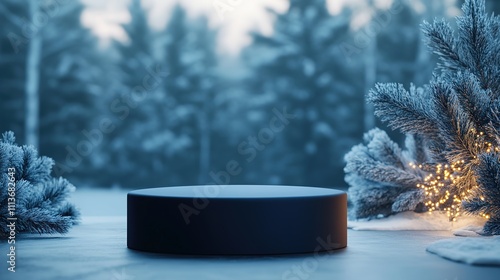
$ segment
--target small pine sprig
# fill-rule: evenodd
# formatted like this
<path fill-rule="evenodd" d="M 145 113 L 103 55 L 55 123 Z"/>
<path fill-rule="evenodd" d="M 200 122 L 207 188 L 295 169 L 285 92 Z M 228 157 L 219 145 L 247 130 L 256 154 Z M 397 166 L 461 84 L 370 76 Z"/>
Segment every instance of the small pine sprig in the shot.
<path fill-rule="evenodd" d="M 423 181 L 422 174 L 415 170 L 408 167 L 408 163 L 413 160 L 407 156 L 420 154 L 422 150 L 415 146 L 419 142 L 412 139 L 407 141 L 407 145 L 415 145 L 404 152 L 395 142 L 391 141 L 386 132 L 379 129 L 373 129 L 364 135 L 365 143 L 355 146 L 345 157 L 347 164 L 344 170 L 346 174 L 345 180 L 350 186 L 348 196 L 353 207 L 350 213 L 351 218 L 372 218 L 381 215 L 386 216 L 394 213 L 417 210 L 424 200 L 423 191 L 415 188 L 416 183 Z"/>
<path fill-rule="evenodd" d="M 10 233 L 7 226 L 9 217 L 16 217 L 16 233 L 37 233 L 41 234 L 66 233 L 73 225 L 77 224 L 80 214 L 76 207 L 66 201 L 69 195 L 76 188 L 65 179 L 52 177 L 51 172 L 53 164 L 53 160 L 47 157 L 39 157 L 37 151 L 31 146 L 16 146 L 13 132 L 5 132 L 0 140 L 0 238 L 7 238 Z M 11 204 L 9 210 L 9 198 L 15 198 L 15 205 Z"/>

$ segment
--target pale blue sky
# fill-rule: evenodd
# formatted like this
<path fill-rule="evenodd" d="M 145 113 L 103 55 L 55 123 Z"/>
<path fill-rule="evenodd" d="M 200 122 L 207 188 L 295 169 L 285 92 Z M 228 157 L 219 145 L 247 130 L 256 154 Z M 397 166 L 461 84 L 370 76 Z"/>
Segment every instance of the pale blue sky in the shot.
<path fill-rule="evenodd" d="M 194 17 L 201 14 L 206 14 L 209 18 L 212 27 L 216 27 L 220 28 L 219 45 L 222 51 L 227 51 L 233 53 L 237 53 L 240 48 L 249 42 L 248 31 L 256 29 L 266 33 L 271 32 L 272 23 L 270 17 L 266 16 L 265 6 L 270 7 L 283 12 L 288 6 L 288 0 L 274 0 L 270 1 L 260 0 L 208 0 L 185 0 L 180 4 L 186 7 L 190 16 Z M 131 0 L 110 0 L 106 1 L 98 0 L 83 0 L 87 7 L 82 16 L 82 20 L 85 26 L 89 27 L 102 39 L 106 41 L 111 38 L 122 39 L 126 38 L 119 24 L 128 22 L 130 18 L 127 7 Z M 149 11 L 150 23 L 153 28 L 159 30 L 164 27 L 169 18 L 171 7 L 178 1 L 172 0 L 143 0 L 143 7 Z M 214 7 L 213 3 L 235 3 L 231 6 L 227 6 L 229 10 L 221 15 Z"/>
<path fill-rule="evenodd" d="M 266 7 L 272 8 L 278 11 L 286 11 L 289 0 L 189 0 L 179 1 L 187 9 L 190 16 L 194 17 L 201 14 L 205 14 L 209 17 L 211 26 L 219 28 L 219 51 L 235 54 L 250 41 L 248 34 L 250 30 L 258 30 L 266 34 L 272 33 L 272 19 L 266 12 Z M 131 0 L 82 0 L 87 7 L 82 16 L 83 25 L 90 27 L 97 36 L 105 43 L 112 38 L 120 40 L 127 39 L 120 25 L 129 21 L 130 17 L 127 8 Z M 143 7 L 148 10 L 150 23 L 154 29 L 159 30 L 164 27 L 169 17 L 171 8 L 178 0 L 142 0 Z M 354 26 L 360 26 L 370 18 L 371 11 L 363 8 L 365 0 L 327 0 L 329 10 L 333 13 L 339 12 L 344 3 L 358 6 L 354 21 Z M 393 0 L 375 0 L 377 7 L 389 7 Z M 425 10 L 425 7 L 417 0 L 412 2 L 417 10 Z M 227 11 L 222 14 L 215 9 L 217 5 L 221 7 L 226 7 Z M 456 0 L 442 0 L 451 4 Z"/>

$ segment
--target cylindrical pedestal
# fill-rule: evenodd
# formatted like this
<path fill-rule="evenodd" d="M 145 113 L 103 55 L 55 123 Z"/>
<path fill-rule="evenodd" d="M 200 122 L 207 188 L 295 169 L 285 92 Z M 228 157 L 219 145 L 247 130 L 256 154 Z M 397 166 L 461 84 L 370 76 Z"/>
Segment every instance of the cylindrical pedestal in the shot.
<path fill-rule="evenodd" d="M 316 252 L 344 248 L 347 244 L 347 196 L 345 192 L 331 189 L 310 187 L 247 185 L 213 185 L 209 186 L 192 186 L 145 189 L 129 192 L 127 200 L 127 244 L 130 249 L 152 252 L 180 254 L 209 254 L 213 255 L 238 254 L 236 255 L 301 253 Z"/>

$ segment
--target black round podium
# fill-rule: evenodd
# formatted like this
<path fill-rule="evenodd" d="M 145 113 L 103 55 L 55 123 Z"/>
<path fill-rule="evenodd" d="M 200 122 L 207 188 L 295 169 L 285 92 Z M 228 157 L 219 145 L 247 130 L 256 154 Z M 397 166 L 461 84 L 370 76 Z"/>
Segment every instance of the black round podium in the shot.
<path fill-rule="evenodd" d="M 129 192 L 127 198 L 127 246 L 131 249 L 151 252 L 175 254 L 218 255 L 246 255 L 269 254 L 308 253 L 332 250 L 347 247 L 347 196 L 345 192 L 324 188 L 287 186 L 243 185 L 207 185 L 143 189 Z"/>

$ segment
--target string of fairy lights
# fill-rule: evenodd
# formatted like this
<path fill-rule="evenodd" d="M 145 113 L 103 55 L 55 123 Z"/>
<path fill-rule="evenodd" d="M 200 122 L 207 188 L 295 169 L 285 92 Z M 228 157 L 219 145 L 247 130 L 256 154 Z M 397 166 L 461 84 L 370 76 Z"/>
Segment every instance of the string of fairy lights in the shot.
<path fill-rule="evenodd" d="M 477 197 L 482 200 L 484 200 L 479 191 L 479 187 L 476 182 L 475 178 L 472 180 L 475 184 L 461 184 L 465 176 L 474 176 L 468 173 L 464 176 L 464 170 L 469 162 L 462 160 L 458 160 L 450 164 L 438 164 L 434 165 L 409 163 L 409 166 L 414 169 L 425 170 L 430 170 L 428 175 L 424 178 L 424 182 L 417 184 L 417 187 L 423 189 L 426 198 L 425 205 L 430 215 L 435 211 L 444 211 L 452 222 L 457 221 L 458 217 L 462 214 L 462 203 Z M 476 154 L 485 153 L 500 152 L 500 147 L 494 146 L 491 142 L 487 141 L 484 133 L 472 129 L 468 132 L 473 133 L 475 141 L 474 146 L 477 151 Z M 480 215 L 486 219 L 490 218 L 489 213 L 480 213 Z M 472 156 L 476 160 L 477 156 Z M 457 187 L 459 184 L 461 187 Z"/>

